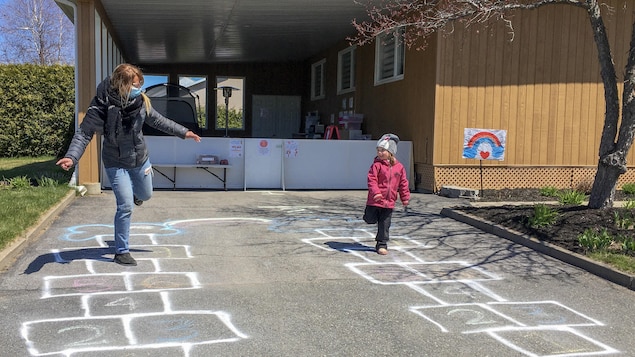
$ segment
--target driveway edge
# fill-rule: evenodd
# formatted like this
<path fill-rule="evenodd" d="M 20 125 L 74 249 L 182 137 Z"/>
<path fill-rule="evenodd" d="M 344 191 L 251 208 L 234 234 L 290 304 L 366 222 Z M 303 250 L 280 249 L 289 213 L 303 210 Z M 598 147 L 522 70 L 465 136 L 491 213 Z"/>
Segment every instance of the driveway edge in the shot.
<path fill-rule="evenodd" d="M 587 271 L 595 275 L 635 291 L 635 276 L 630 275 L 616 270 L 605 264 L 591 260 L 584 256 L 561 248 L 548 242 L 541 241 L 533 237 L 527 235 L 466 213 L 447 208 L 442 208 L 441 215 L 467 224 L 486 232 L 525 246 L 532 249 Z"/>
<path fill-rule="evenodd" d="M 76 197 L 76 190 L 70 190 L 57 204 L 44 213 L 34 225 L 28 228 L 26 232 L 15 239 L 8 245 L 0 251 L 0 271 L 4 271 L 21 255 L 31 242 L 39 237 L 52 223 L 59 215 Z"/>

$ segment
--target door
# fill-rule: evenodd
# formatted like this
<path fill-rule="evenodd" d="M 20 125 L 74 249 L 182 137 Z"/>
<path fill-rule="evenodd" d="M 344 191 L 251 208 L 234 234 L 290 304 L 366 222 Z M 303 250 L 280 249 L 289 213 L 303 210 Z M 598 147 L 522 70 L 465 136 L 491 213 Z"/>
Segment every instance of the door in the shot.
<path fill-rule="evenodd" d="M 252 138 L 280 138 L 278 139 L 292 138 L 294 133 L 298 133 L 300 128 L 301 120 L 301 111 L 300 106 L 301 100 L 301 96 L 284 96 L 262 95 L 254 95 L 252 99 L 253 110 L 252 133 Z"/>

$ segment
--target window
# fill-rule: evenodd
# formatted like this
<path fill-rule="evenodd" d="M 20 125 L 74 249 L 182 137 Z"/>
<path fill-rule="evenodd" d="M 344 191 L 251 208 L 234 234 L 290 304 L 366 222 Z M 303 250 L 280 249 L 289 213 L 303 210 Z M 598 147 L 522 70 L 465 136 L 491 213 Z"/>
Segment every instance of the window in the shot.
<path fill-rule="evenodd" d="M 338 69 L 337 94 L 340 94 L 353 91 L 355 90 L 355 51 L 356 47 L 353 46 L 339 52 L 338 55 Z"/>
<path fill-rule="evenodd" d="M 376 55 L 375 78 L 375 83 L 376 85 L 403 79 L 404 74 L 405 48 L 402 39 L 403 29 L 401 29 L 396 31 L 379 37 L 376 43 Z"/>
<path fill-rule="evenodd" d="M 244 78 L 220 76 L 216 78 L 216 118 L 215 129 L 218 130 L 244 130 Z"/>
<path fill-rule="evenodd" d="M 311 68 L 311 100 L 325 99 L 325 64 L 326 60 L 322 58 L 322 60 L 313 64 Z"/>
<path fill-rule="evenodd" d="M 207 77 L 202 75 L 193 75 L 183 76 L 179 75 L 179 84 L 189 90 L 191 94 L 195 97 L 196 103 L 197 120 L 199 128 L 208 128 L 209 124 L 207 118 L 207 107 L 206 103 L 207 93 Z"/>

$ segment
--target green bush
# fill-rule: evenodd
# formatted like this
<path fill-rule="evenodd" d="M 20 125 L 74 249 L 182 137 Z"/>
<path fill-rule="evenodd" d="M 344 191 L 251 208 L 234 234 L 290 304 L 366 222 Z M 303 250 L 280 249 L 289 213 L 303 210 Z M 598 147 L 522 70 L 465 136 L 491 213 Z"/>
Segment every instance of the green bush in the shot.
<path fill-rule="evenodd" d="M 3 104 L 0 108 L 0 156 L 5 157 L 42 156 L 47 155 L 60 157 L 66 149 L 74 130 L 75 105 L 74 80 L 74 68 L 70 66 L 55 65 L 51 66 L 43 66 L 27 64 L 0 65 L 0 100 Z"/>

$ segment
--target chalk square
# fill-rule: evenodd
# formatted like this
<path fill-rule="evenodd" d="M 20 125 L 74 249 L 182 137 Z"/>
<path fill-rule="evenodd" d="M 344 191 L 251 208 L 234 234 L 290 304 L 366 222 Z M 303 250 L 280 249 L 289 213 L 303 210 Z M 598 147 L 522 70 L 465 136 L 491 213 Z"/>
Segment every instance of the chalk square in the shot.
<path fill-rule="evenodd" d="M 87 309 L 86 314 L 89 316 L 119 316 L 131 314 L 161 312 L 167 310 L 159 292 L 151 292 L 149 293 L 141 293 L 111 294 L 95 295 L 87 297 L 86 305 Z"/>
<path fill-rule="evenodd" d="M 500 298 L 486 289 L 478 289 L 472 285 L 461 282 L 445 282 L 435 282 L 423 284 L 417 284 L 418 288 L 422 290 L 426 294 L 434 297 L 445 304 L 463 304 L 484 303 L 497 301 Z"/>
<path fill-rule="evenodd" d="M 23 323 L 25 339 L 30 347 L 31 355 L 50 355 L 54 354 L 67 355 L 69 351 L 88 351 L 107 348 L 112 348 L 128 346 L 129 342 L 125 336 L 122 320 L 118 318 L 80 318 L 72 319 L 67 318 L 63 319 L 55 319 Z"/>
<path fill-rule="evenodd" d="M 438 326 L 442 332 L 465 333 L 470 333 L 486 331 L 492 329 L 497 329 L 520 326 L 516 323 L 490 309 L 485 304 L 457 304 L 455 305 L 427 306 L 421 307 L 412 307 L 410 310 L 428 320 Z"/>
<path fill-rule="evenodd" d="M 530 356 L 542 357 L 551 356 L 582 356 L 603 355 L 619 352 L 610 347 L 588 337 L 575 330 L 566 328 L 562 329 L 558 329 L 544 328 L 540 329 L 530 328 L 519 328 L 506 331 L 493 331 L 489 333 L 495 339 L 518 352 Z"/>
<path fill-rule="evenodd" d="M 497 311 L 526 326 L 600 326 L 604 324 L 573 310 L 555 301 L 536 301 L 534 302 L 493 302 L 489 305 Z"/>
<path fill-rule="evenodd" d="M 479 269 L 477 269 L 463 262 L 389 262 L 383 263 L 350 263 L 345 265 L 350 269 L 374 283 L 387 285 L 398 284 L 404 284 L 427 283 L 443 281 L 455 282 L 456 281 L 482 281 L 495 279 L 496 278 Z"/>
<path fill-rule="evenodd" d="M 216 342 L 233 341 L 240 338 L 214 313 L 209 311 L 191 311 L 187 312 L 176 312 L 176 313 L 137 317 L 130 321 L 130 329 L 135 337 L 135 341 L 141 345 L 189 344 L 212 343 Z"/>
<path fill-rule="evenodd" d="M 149 273 L 135 274 L 130 276 L 132 291 L 147 291 L 152 290 L 156 291 L 177 290 L 197 288 L 199 283 L 196 279 L 196 277 L 189 273 L 176 273 L 166 272 L 164 273 Z"/>
<path fill-rule="evenodd" d="M 126 286 L 123 275 L 117 274 L 88 274 L 84 275 L 69 276 L 53 277 L 46 277 L 44 280 L 44 297 L 90 294 L 118 291 L 126 291 Z"/>

